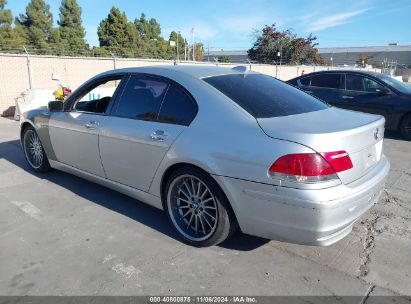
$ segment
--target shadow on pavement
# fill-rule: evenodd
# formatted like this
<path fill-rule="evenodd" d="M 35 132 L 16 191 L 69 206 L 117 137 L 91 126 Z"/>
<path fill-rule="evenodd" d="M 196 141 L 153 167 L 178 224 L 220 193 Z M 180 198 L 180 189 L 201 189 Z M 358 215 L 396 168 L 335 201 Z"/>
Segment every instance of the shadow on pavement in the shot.
<path fill-rule="evenodd" d="M 67 173 L 55 170 L 45 173 L 37 173 L 32 170 L 27 163 L 18 140 L 14 140 L 0 143 L 0 159 L 4 159 L 31 174 L 51 182 L 67 189 L 89 201 L 128 217 L 162 233 L 180 242 L 180 239 L 169 223 L 166 214 L 162 211 L 125 195 L 94 183 Z M 257 248 L 268 242 L 268 240 L 247 235 L 238 233 L 218 246 L 225 248 L 242 251 L 249 251 Z"/>

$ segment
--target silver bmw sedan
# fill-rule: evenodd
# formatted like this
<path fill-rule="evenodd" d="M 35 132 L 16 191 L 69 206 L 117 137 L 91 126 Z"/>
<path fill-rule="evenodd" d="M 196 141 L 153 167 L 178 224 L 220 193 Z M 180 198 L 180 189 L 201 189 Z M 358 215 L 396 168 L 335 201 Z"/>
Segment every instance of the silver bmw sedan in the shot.
<path fill-rule="evenodd" d="M 181 66 L 158 66 L 113 70 L 97 75 L 78 88 L 64 102 L 52 101 L 47 107 L 25 112 L 21 119 L 21 140 L 26 159 L 34 171 L 44 172 L 52 168 L 65 171 L 116 190 L 165 211 L 173 228 L 184 241 L 195 246 L 211 246 L 223 241 L 238 229 L 245 233 L 266 238 L 313 245 L 329 245 L 349 234 L 355 221 L 377 201 L 384 186 L 390 165 L 383 153 L 384 117 L 335 108 L 277 79 L 239 67 L 233 68 Z"/>

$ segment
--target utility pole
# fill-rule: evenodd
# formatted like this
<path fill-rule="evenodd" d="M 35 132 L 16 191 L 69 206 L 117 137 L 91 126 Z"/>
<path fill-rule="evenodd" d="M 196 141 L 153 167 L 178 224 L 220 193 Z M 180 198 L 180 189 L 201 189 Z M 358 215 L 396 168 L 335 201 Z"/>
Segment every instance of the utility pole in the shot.
<path fill-rule="evenodd" d="M 176 44 L 177 60 L 177 64 L 179 61 L 179 40 L 178 40 L 180 33 L 180 32 L 179 30 L 177 34 Z"/>
<path fill-rule="evenodd" d="M 187 61 L 187 41 L 188 40 L 184 39 L 184 60 Z"/>
<path fill-rule="evenodd" d="M 23 48 L 27 56 L 27 61 L 29 84 L 29 88 L 32 89 L 33 89 L 33 81 L 32 68 L 31 59 L 29 54 L 25 46 L 23 46 Z"/>
<path fill-rule="evenodd" d="M 193 47 L 192 54 L 192 60 L 195 61 L 195 49 L 194 34 L 194 26 L 191 30 L 192 38 L 192 49 Z"/>

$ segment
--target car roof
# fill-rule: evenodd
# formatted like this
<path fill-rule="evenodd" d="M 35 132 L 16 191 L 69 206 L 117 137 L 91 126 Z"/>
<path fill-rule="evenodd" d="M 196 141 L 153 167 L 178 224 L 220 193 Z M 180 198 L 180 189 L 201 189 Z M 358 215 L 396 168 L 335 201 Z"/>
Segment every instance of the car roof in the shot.
<path fill-rule="evenodd" d="M 119 73 L 153 73 L 161 75 L 161 71 L 170 71 L 178 73 L 183 73 L 199 79 L 214 76 L 230 74 L 244 74 L 245 66 L 243 71 L 238 70 L 231 68 L 215 66 L 209 66 L 187 65 L 157 65 L 159 66 L 154 66 L 134 67 L 118 69 L 107 71 L 96 76 L 98 77 L 107 76 Z M 248 71 L 247 69 L 247 73 L 254 73 L 256 72 Z"/>
<path fill-rule="evenodd" d="M 343 73 L 362 74 L 377 77 L 381 74 L 380 73 L 372 71 L 354 70 L 340 69 L 338 70 L 329 70 L 313 72 L 302 75 L 289 80 L 304 78 L 303 77 L 318 75 L 324 74 Z"/>

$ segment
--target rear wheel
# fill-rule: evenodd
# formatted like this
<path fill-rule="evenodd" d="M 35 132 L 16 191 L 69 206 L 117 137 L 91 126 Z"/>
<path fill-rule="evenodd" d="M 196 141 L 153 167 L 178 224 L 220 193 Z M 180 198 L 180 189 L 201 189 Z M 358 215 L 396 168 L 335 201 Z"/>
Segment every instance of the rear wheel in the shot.
<path fill-rule="evenodd" d="M 411 140 L 411 114 L 407 114 L 402 120 L 400 126 L 400 131 L 403 137 L 408 140 Z"/>
<path fill-rule="evenodd" d="M 222 242 L 232 234 L 236 229 L 236 221 L 227 201 L 222 191 L 213 179 L 206 173 L 196 168 L 187 167 L 176 170 L 169 179 L 166 186 L 164 198 L 165 202 L 164 207 L 171 223 L 179 235 L 185 242 L 195 246 L 202 247 L 215 245 Z"/>
<path fill-rule="evenodd" d="M 33 127 L 30 126 L 25 128 L 23 135 L 22 141 L 23 145 L 23 148 L 27 162 L 28 162 L 32 169 L 38 172 L 44 172 L 50 170 L 50 165 L 48 159 L 46 155 L 39 137 Z"/>

